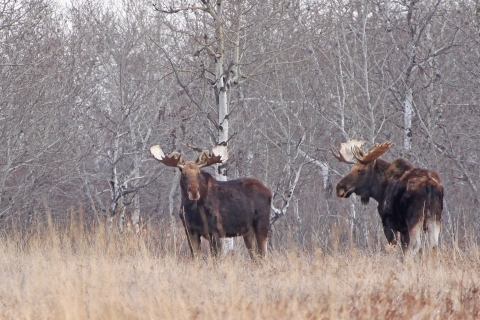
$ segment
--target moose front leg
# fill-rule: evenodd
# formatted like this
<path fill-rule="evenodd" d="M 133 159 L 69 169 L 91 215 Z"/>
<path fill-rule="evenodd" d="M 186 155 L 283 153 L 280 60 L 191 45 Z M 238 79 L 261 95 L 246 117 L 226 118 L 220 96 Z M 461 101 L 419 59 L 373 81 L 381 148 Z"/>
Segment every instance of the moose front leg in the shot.
<path fill-rule="evenodd" d="M 192 254 L 192 258 L 198 258 L 200 253 L 201 239 L 200 233 L 194 232 L 188 228 L 187 228 L 184 223 L 184 227 L 188 243 Z"/>
<path fill-rule="evenodd" d="M 193 233 L 189 235 L 187 232 L 187 239 L 189 239 L 189 245 L 191 250 L 192 256 L 194 259 L 199 257 L 200 253 L 200 249 L 201 241 L 200 235 L 197 233 Z"/>
<path fill-rule="evenodd" d="M 187 224 L 185 217 L 181 215 L 181 219 L 187 239 L 188 244 L 190 248 L 192 255 L 193 258 L 197 258 L 199 256 L 200 250 L 201 241 L 199 233 L 191 230 Z"/>
<path fill-rule="evenodd" d="M 220 235 L 217 233 L 215 233 L 210 236 L 210 244 L 211 252 L 214 257 L 219 257 L 217 256 L 221 255 L 222 249 L 220 239 Z"/>
<path fill-rule="evenodd" d="M 382 219 L 383 230 L 389 244 L 390 245 L 394 246 L 397 244 L 396 235 L 397 232 L 394 229 L 388 218 L 386 219 Z"/>

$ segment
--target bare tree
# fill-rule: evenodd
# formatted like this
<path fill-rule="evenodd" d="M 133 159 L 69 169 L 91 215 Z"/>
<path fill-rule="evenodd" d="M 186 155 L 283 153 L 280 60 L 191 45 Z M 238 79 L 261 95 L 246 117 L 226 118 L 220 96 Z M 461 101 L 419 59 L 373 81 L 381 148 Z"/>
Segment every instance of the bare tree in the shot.
<path fill-rule="evenodd" d="M 240 1 L 228 3 L 221 1 L 212 2 L 208 1 L 199 1 L 197 5 L 188 5 L 159 3 L 155 5 L 156 10 L 165 14 L 176 14 L 171 18 L 178 23 L 171 22 L 167 24 L 176 35 L 182 30 L 182 34 L 187 33 L 197 49 L 193 56 L 199 58 L 204 57 L 206 62 L 199 62 L 201 67 L 191 65 L 192 60 L 187 62 L 212 89 L 218 121 L 207 112 L 207 119 L 217 130 L 210 130 L 210 141 L 220 145 L 227 146 L 230 139 L 234 136 L 229 133 L 231 115 L 230 104 L 230 97 L 232 88 L 248 80 L 254 81 L 258 74 L 263 74 L 262 68 L 275 62 L 278 54 L 296 47 L 296 43 L 290 44 L 291 48 L 278 48 L 272 53 L 264 53 L 261 48 L 255 47 L 259 40 L 263 39 L 271 33 L 270 28 L 278 24 L 273 18 L 287 15 L 285 3 L 281 1 L 272 1 L 273 7 L 267 15 L 260 15 L 266 11 L 267 5 Z M 177 81 L 201 112 L 206 112 L 210 103 L 205 97 L 209 90 L 194 96 L 192 86 L 187 83 L 189 78 L 181 74 L 182 68 L 174 62 L 178 57 L 173 58 L 172 52 L 168 51 L 171 66 L 177 76 Z M 260 60 L 256 62 L 249 68 L 242 68 L 250 64 L 252 47 L 261 51 Z M 221 180 L 227 179 L 227 165 L 219 165 L 216 171 L 216 179 Z M 265 26 L 267 34 L 261 32 L 251 24 L 249 15 L 252 11 L 257 26 Z M 295 186 L 290 186 L 291 195 L 286 198 L 283 213 L 287 210 Z M 232 239 L 226 239 L 223 244 L 226 248 L 232 248 L 233 243 Z M 189 20 L 190 15 L 199 17 L 200 25 Z M 300 168 L 296 179 L 299 180 Z M 177 27 L 185 24 L 185 28 Z"/>
<path fill-rule="evenodd" d="M 454 2 L 431 0 L 386 2 L 302 1 L 156 1 L 154 14 L 150 2 L 119 1 L 113 6 L 97 0 L 74 0 L 73 5 L 57 12 L 51 0 L 5 1 L 0 10 L 0 88 L 0 149 L 4 157 L 0 164 L 0 209 L 7 223 L 43 219 L 49 207 L 58 221 L 67 221 L 63 213 L 72 206 L 82 206 L 88 221 L 99 223 L 107 212 L 118 212 L 120 230 L 126 218 L 138 226 L 143 222 L 175 225 L 179 222 L 172 218 L 179 191 L 161 166 L 155 166 L 146 149 L 157 142 L 169 150 L 192 151 L 184 146 L 208 148 L 216 144 L 227 144 L 231 160 L 214 171 L 219 175 L 233 177 L 253 176 L 262 179 L 275 193 L 272 209 L 273 244 L 284 249 L 291 239 L 307 249 L 318 245 L 327 250 L 354 240 L 356 245 L 380 250 L 383 239 L 379 222 L 372 206 L 360 207 L 359 202 L 338 202 L 334 194 L 335 181 L 344 169 L 331 157 L 328 146 L 353 138 L 374 142 L 395 141 L 390 157 L 404 156 L 417 165 L 438 171 L 445 186 L 445 241 L 455 241 L 480 227 L 478 209 L 479 136 L 478 132 L 479 70 L 479 2 L 464 0 Z"/>
<path fill-rule="evenodd" d="M 64 50 L 65 33 L 54 31 L 63 29 L 65 21 L 57 17 L 45 1 L 29 1 L 25 2 L 7 1 L 2 4 L 0 23 L 1 44 L 0 49 L 1 96 L 0 101 L 0 149 L 4 156 L 0 166 L 0 217 L 7 216 L 7 221 L 15 215 L 22 218 L 28 215 L 24 221 L 32 221 L 34 214 L 44 212 L 45 202 L 52 206 L 60 204 L 67 205 L 76 200 L 72 194 L 65 191 L 72 186 L 68 183 L 75 178 L 72 170 L 73 162 L 80 159 L 75 156 L 70 156 L 68 150 L 72 148 L 71 142 L 77 130 L 69 120 L 68 106 L 72 101 L 80 88 L 80 83 L 75 83 L 70 76 L 73 59 Z"/>
<path fill-rule="evenodd" d="M 154 59 L 152 51 L 146 51 L 149 41 L 147 31 L 152 26 L 145 22 L 143 8 L 125 0 L 118 8 L 119 12 L 87 3 L 72 9 L 73 20 L 79 22 L 74 27 L 79 32 L 91 37 L 83 43 L 95 56 L 93 63 L 95 68 L 92 72 L 97 79 L 91 96 L 84 100 L 78 107 L 81 111 L 85 138 L 90 140 L 94 147 L 91 151 L 91 165 L 85 166 L 83 171 L 85 187 L 91 203 L 108 212 L 108 224 L 111 229 L 114 217 L 118 216 L 119 231 L 123 231 L 126 206 L 133 204 L 132 224 L 138 229 L 140 214 L 140 199 L 137 192 L 156 178 L 143 167 L 144 162 L 150 159 L 146 151 L 153 140 L 152 131 L 167 96 L 157 85 L 162 82 L 162 74 L 148 68 Z M 143 51 L 152 53 L 151 56 L 144 55 Z"/>

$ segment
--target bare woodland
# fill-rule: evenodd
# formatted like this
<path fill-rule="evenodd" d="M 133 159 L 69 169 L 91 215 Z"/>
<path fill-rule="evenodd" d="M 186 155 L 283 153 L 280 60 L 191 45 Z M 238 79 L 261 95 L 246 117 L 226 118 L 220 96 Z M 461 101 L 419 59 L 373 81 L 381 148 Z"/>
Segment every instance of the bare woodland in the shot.
<path fill-rule="evenodd" d="M 68 226 L 74 218 L 87 229 L 109 228 L 121 232 L 145 230 L 155 239 L 175 238 L 176 227 L 180 226 L 178 172 L 157 164 L 148 149 L 158 143 L 165 152 L 180 151 L 192 159 L 200 151 L 220 144 L 227 145 L 231 160 L 219 167 L 207 169 L 219 178 L 256 177 L 273 191 L 271 248 L 282 251 L 293 245 L 307 251 L 354 245 L 361 250 L 380 252 L 386 244 L 374 201 L 367 206 L 354 199 L 336 199 L 334 185 L 350 167 L 337 161 L 330 153 L 330 146 L 352 138 L 367 140 L 367 148 L 377 142 L 394 141 L 395 147 L 383 156 L 389 160 L 403 156 L 417 166 L 437 171 L 446 190 L 440 245 L 461 246 L 466 239 L 479 243 L 480 221 L 478 186 L 480 182 L 480 0 L 325 1 L 321 0 L 143 1 L 120 0 L 108 4 L 97 0 L 74 0 L 67 8 L 48 0 L 5 0 L 0 7 L 0 152 L 0 218 L 2 234 L 28 237 L 29 230 L 53 221 Z M 185 236 L 179 232 L 177 242 Z"/>

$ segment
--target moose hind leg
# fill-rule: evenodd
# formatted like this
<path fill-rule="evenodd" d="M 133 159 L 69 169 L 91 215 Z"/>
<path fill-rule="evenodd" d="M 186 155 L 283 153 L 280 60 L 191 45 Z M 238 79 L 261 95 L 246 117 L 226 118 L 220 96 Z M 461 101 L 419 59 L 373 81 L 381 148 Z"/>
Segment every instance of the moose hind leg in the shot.
<path fill-rule="evenodd" d="M 404 231 L 406 232 L 400 232 L 400 242 L 403 253 L 406 254 L 407 251 L 410 244 L 410 236 L 408 231 Z"/>
<path fill-rule="evenodd" d="M 268 229 L 262 229 L 258 230 L 259 229 L 255 230 L 255 236 L 259 253 L 262 258 L 265 258 L 267 255 L 268 234 Z"/>
<path fill-rule="evenodd" d="M 423 220 L 414 224 L 410 227 L 409 228 L 409 238 L 408 251 L 414 256 L 420 251 L 421 247 L 421 239 L 423 228 Z"/>
<path fill-rule="evenodd" d="M 257 217 L 254 222 L 253 227 L 255 235 L 258 250 L 259 254 L 264 259 L 267 255 L 268 236 L 269 232 L 270 224 L 270 207 L 269 205 L 261 210 L 256 211 L 256 215 Z"/>
<path fill-rule="evenodd" d="M 257 255 L 254 247 L 255 235 L 252 228 L 248 232 L 243 235 L 243 238 L 247 249 L 250 256 L 252 260 L 256 261 L 257 259 Z"/>
<path fill-rule="evenodd" d="M 431 218 L 426 221 L 426 228 L 428 243 L 430 249 L 436 249 L 438 246 L 438 240 L 441 227 L 441 222 L 435 219 L 436 218 Z"/>

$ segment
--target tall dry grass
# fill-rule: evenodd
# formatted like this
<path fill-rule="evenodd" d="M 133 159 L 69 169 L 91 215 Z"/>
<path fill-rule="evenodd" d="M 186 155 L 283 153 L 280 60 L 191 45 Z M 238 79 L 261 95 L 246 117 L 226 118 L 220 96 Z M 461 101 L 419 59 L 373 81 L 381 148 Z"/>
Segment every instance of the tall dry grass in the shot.
<path fill-rule="evenodd" d="M 387 319 L 472 319 L 480 317 L 480 250 L 474 245 L 459 249 L 442 248 L 435 257 L 424 257 L 418 261 L 403 261 L 400 253 L 369 253 L 350 248 L 334 253 L 325 253 L 320 250 L 308 254 L 292 248 L 281 253 L 273 251 L 262 264 L 254 264 L 248 259 L 244 248 L 240 246 L 234 254 L 217 260 L 206 257 L 193 262 L 188 255 L 182 237 L 178 237 L 177 250 L 166 250 L 167 245 L 160 246 L 149 236 L 113 235 L 107 236 L 101 232 L 86 231 L 74 225 L 60 230 L 51 225 L 47 228 L 38 230 L 22 237 L 5 236 L 0 244 L 0 317 L 4 319 Z"/>

